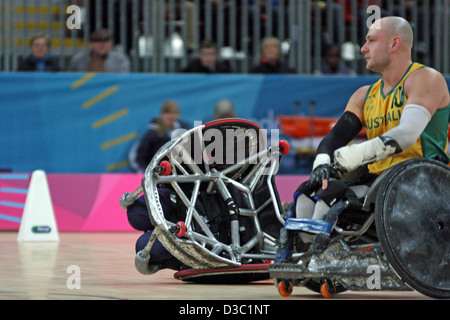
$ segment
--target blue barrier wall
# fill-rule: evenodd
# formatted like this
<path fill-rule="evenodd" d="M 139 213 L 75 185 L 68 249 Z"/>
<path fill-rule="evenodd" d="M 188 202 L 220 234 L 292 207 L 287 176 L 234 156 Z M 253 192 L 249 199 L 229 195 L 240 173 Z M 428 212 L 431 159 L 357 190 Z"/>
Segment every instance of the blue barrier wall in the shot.
<path fill-rule="evenodd" d="M 316 100 L 316 116 L 338 117 L 342 112 L 350 95 L 359 87 L 377 80 L 377 76 L 355 77 L 317 77 L 276 75 L 272 76 L 248 75 L 124 74 L 26 73 L 0 73 L 0 168 L 9 168 L 16 172 L 29 172 L 38 168 L 53 173 L 81 173 L 128 172 L 127 155 L 132 144 L 143 134 L 150 119 L 158 115 L 161 104 L 167 99 L 174 99 L 179 103 L 183 119 L 190 122 L 211 120 L 216 101 L 227 97 L 232 101 L 240 117 L 253 120 L 265 129 L 278 129 L 277 115 L 292 115 L 299 112 L 303 115 L 309 115 L 309 104 L 311 100 Z M 281 167 L 280 174 L 285 171 L 290 169 Z"/>

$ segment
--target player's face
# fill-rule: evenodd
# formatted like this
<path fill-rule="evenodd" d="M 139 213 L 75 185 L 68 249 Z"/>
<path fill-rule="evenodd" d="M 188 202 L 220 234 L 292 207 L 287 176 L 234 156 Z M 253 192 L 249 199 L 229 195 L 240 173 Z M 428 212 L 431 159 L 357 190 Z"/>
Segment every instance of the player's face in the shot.
<path fill-rule="evenodd" d="M 366 43 L 362 46 L 361 51 L 363 53 L 366 60 L 366 68 L 371 71 L 381 73 L 384 69 L 390 65 L 391 59 L 390 54 L 388 48 L 388 41 L 385 30 L 372 26 L 369 30 L 366 39 Z"/>

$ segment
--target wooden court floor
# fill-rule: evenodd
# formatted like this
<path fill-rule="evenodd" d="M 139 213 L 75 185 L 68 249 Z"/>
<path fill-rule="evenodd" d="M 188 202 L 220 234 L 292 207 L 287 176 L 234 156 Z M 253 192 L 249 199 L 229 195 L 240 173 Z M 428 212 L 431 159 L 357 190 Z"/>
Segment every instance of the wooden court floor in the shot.
<path fill-rule="evenodd" d="M 183 282 L 173 278 L 174 271 L 164 270 L 152 275 L 142 275 L 134 269 L 134 244 L 140 233 L 60 233 L 60 241 L 56 243 L 17 243 L 17 232 L 0 232 L 0 300 L 108 300 L 112 299 L 153 300 L 285 300 L 322 299 L 319 295 L 302 287 L 295 287 L 292 295 L 286 298 L 280 297 L 271 279 L 243 285 L 206 285 Z M 417 292 L 389 292 L 385 291 L 353 292 L 348 291 L 334 296 L 335 300 L 411 299 L 424 300 L 429 298 Z M 78 281 L 74 278 L 78 274 Z"/>

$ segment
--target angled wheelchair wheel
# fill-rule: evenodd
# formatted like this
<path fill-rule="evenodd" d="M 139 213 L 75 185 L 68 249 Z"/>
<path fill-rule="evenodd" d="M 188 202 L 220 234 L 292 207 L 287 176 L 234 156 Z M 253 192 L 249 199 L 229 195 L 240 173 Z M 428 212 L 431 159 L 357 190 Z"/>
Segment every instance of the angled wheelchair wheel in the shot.
<path fill-rule="evenodd" d="M 235 267 L 252 263 L 258 263 L 275 258 L 275 242 L 282 224 L 282 211 L 273 177 L 276 170 L 283 145 L 268 148 L 265 133 L 254 123 L 240 119 L 220 119 L 192 129 L 183 133 L 163 146 L 153 158 L 147 168 L 142 183 L 151 223 L 159 230 L 158 240 L 176 258 L 186 265 L 197 270 L 208 270 Z M 158 191 L 161 187 L 170 191 L 171 202 L 176 204 L 177 211 L 169 216 L 163 211 Z"/>
<path fill-rule="evenodd" d="M 433 160 L 421 159 L 412 159 L 399 164 L 393 167 L 380 186 L 375 205 L 375 221 L 380 244 L 391 265 L 404 282 L 421 293 L 434 298 L 450 298 L 450 185 L 450 168 L 442 163 Z"/>

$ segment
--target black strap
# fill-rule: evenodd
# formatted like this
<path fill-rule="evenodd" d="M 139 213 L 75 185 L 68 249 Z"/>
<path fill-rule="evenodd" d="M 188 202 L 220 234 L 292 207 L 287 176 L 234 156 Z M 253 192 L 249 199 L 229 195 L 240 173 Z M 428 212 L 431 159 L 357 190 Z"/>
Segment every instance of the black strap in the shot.
<path fill-rule="evenodd" d="M 323 138 L 318 147 L 317 153 L 325 153 L 329 155 L 332 162 L 333 162 L 333 154 L 335 150 L 348 144 L 362 129 L 362 125 L 360 119 L 353 113 L 347 110 L 340 118 L 336 124 L 327 135 Z"/>

